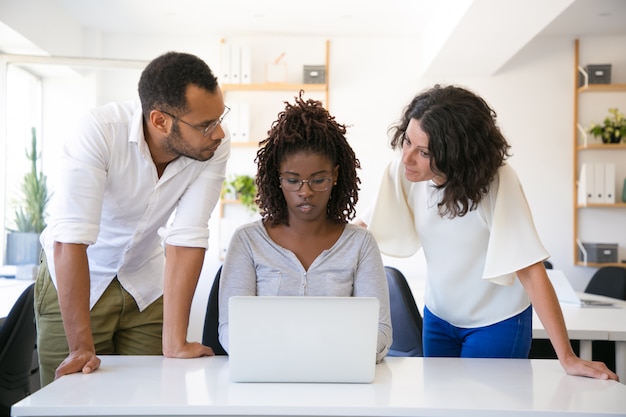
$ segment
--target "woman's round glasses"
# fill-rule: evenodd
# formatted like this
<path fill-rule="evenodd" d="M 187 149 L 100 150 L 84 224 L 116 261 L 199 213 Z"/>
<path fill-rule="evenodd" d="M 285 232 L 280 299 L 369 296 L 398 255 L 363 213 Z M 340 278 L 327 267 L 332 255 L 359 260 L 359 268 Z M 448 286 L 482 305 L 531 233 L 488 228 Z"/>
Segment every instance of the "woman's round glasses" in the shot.
<path fill-rule="evenodd" d="M 210 123 L 206 127 L 202 127 L 191 124 L 180 118 L 168 112 L 163 110 L 158 110 L 165 114 L 166 114 L 174 119 L 179 121 L 198 131 L 205 137 L 209 136 L 217 127 L 217 126 L 221 124 L 224 119 L 228 114 L 230 112 L 230 108 L 227 106 L 225 106 L 225 110 L 220 118 Z"/>
<path fill-rule="evenodd" d="M 306 180 L 302 180 L 295 178 L 283 177 L 279 177 L 280 182 L 283 189 L 287 191 L 293 191 L 291 192 L 299 191 L 306 182 L 312 191 L 319 192 L 328 190 L 333 178 L 327 177 L 314 178 Z"/>

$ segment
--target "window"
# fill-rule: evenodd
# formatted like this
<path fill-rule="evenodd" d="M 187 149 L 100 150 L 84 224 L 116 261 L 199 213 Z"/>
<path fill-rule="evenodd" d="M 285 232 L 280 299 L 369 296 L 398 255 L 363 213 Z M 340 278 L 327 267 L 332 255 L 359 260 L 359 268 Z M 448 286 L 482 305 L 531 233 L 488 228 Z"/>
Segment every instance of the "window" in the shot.
<path fill-rule="evenodd" d="M 37 128 L 38 150 L 41 154 L 40 167 L 48 179 L 49 192 L 54 194 L 54 182 L 56 155 L 67 135 L 75 126 L 79 115 L 91 108 L 112 101 L 137 100 L 137 85 L 144 63 L 138 61 L 128 62 L 116 60 L 100 60 L 95 64 L 93 60 L 76 58 L 74 63 L 67 64 L 49 56 L 45 63 L 24 62 L 4 63 L 5 72 L 0 66 L 0 85 L 6 85 L 6 107 L 0 106 L 0 125 L 6 120 L 6 136 L 0 131 L 0 164 L 4 169 L 0 169 L 0 227 L 2 231 L 0 245 L 0 265 L 4 264 L 6 257 L 6 240 L 7 228 L 14 228 L 15 209 L 24 175 L 30 168 L 25 152 L 31 143 L 31 127 Z M 0 99 L 3 91 L 0 86 Z"/>
<path fill-rule="evenodd" d="M 3 264 L 5 256 L 6 230 L 15 227 L 14 223 L 15 213 L 21 194 L 22 180 L 26 172 L 30 169 L 29 162 L 26 156 L 26 150 L 31 144 L 31 129 L 35 127 L 38 138 L 38 146 L 41 146 L 41 116 L 42 90 L 41 79 L 23 68 L 13 65 L 8 65 L 6 73 L 6 133 L 2 155 L 3 172 L 0 176 L 4 179 L 0 184 L 0 201 L 4 202 L 0 208 L 2 215 L 2 240 L 1 244 Z"/>

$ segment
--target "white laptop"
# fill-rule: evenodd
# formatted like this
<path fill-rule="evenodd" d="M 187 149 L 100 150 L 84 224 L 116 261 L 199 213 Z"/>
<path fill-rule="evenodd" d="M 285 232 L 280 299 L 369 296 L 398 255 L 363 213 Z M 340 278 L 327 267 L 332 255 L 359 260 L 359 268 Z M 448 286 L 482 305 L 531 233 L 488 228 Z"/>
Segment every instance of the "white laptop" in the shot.
<path fill-rule="evenodd" d="M 584 306 L 612 306 L 615 304 L 608 301 L 595 300 L 591 299 L 580 298 L 563 272 L 559 270 L 547 269 L 547 273 L 554 288 L 558 299 L 560 303 L 573 304 Z"/>
<path fill-rule="evenodd" d="M 369 383 L 373 381 L 375 372 L 378 326 L 379 302 L 376 297 L 316 297 L 294 296 L 234 296 L 229 301 L 229 359 L 230 379 L 235 382 L 309 382 L 332 383 Z"/>

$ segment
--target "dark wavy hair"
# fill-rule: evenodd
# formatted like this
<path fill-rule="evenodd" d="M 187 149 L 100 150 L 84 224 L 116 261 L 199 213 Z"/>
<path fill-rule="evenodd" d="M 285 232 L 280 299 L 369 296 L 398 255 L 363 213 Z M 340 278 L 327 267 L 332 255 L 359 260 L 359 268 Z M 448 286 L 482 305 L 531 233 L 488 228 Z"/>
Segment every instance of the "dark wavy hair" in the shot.
<path fill-rule="evenodd" d="M 403 112 L 402 119 L 390 128 L 391 145 L 393 149 L 401 148 L 409 121 L 413 119 L 419 120 L 421 128 L 429 137 L 430 168 L 433 172 L 445 176 L 445 182 L 435 187 L 443 190 L 443 198 L 438 204 L 439 215 L 451 218 L 460 217 L 477 208 L 478 204 L 487 192 L 499 168 L 510 155 L 510 147 L 496 123 L 496 113 L 481 97 L 466 89 L 455 86 L 442 86 L 438 84 L 433 87 L 415 96 Z"/>
<path fill-rule="evenodd" d="M 327 208 L 327 218 L 336 223 L 346 223 L 355 217 L 360 180 L 356 170 L 361 166 L 345 136 L 346 126 L 337 122 L 328 112 L 319 101 L 302 99 L 302 90 L 293 105 L 286 102 L 285 110 L 280 113 L 268 132 L 268 137 L 261 142 L 255 160 L 257 167 L 256 183 L 258 191 L 256 199 L 261 215 L 270 225 L 289 224 L 287 206 L 279 181 L 280 164 L 288 157 L 299 152 L 305 152 L 323 156 L 329 159 L 334 166 L 339 166 L 337 183 L 333 186 Z"/>
<path fill-rule="evenodd" d="M 180 114 L 188 111 L 187 105 L 186 92 L 188 85 L 193 84 L 209 92 L 215 92 L 218 86 L 217 79 L 204 61 L 194 55 L 176 52 L 168 52 L 151 61 L 142 72 L 138 86 L 138 91 L 142 107 L 144 118 L 148 118 L 151 111 L 155 109 L 162 109 L 168 111 L 175 111 Z"/>

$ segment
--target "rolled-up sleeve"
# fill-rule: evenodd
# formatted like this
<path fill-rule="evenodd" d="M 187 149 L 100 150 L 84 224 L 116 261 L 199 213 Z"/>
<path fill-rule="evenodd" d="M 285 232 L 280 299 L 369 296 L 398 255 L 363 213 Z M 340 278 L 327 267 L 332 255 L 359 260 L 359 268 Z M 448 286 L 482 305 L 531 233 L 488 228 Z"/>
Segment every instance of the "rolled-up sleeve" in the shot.
<path fill-rule="evenodd" d="M 86 114 L 80 119 L 78 132 L 70 136 L 63 149 L 61 159 L 57 173 L 59 179 L 55 182 L 54 197 L 51 206 L 51 216 L 55 221 L 48 232 L 51 238 L 55 241 L 67 243 L 94 244 L 99 234 L 104 191 L 106 182 L 107 170 L 106 162 L 110 156 L 110 150 L 107 144 L 104 133 L 99 126 L 95 123 L 91 114 Z"/>
<path fill-rule="evenodd" d="M 172 222 L 168 227 L 160 228 L 159 233 L 166 243 L 176 246 L 201 247 L 207 249 L 208 245 L 209 232 L 208 225 L 211 214 L 220 198 L 222 186 L 224 181 L 227 161 L 230 155 L 230 143 L 229 134 L 226 137 L 212 158 L 207 162 L 206 167 L 190 185 L 181 197 Z"/>

